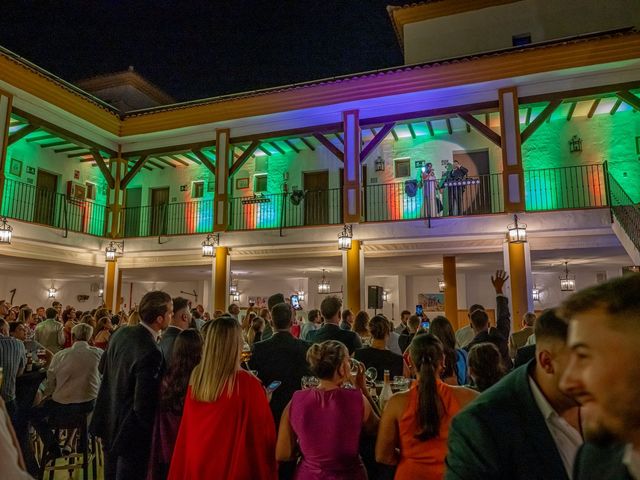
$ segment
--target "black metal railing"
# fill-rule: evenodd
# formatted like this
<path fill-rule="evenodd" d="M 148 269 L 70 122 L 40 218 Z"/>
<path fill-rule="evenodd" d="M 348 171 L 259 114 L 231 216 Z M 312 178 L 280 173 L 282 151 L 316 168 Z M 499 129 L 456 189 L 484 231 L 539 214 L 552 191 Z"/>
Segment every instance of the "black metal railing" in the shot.
<path fill-rule="evenodd" d="M 122 233 L 124 238 L 171 235 L 183 235 L 212 232 L 213 228 L 213 200 L 201 200 L 197 201 L 162 204 L 153 206 L 131 207 L 125 207 L 122 211 Z"/>
<path fill-rule="evenodd" d="M 633 202 L 633 200 L 621 186 L 617 180 L 609 173 L 608 178 L 612 213 L 623 229 L 631 240 L 638 251 L 640 251 L 640 205 Z"/>
<path fill-rule="evenodd" d="M 525 196 L 526 211 L 538 211 L 568 209 L 603 207 L 608 205 L 607 195 L 606 174 L 604 164 L 593 164 L 554 168 L 528 170 L 524 171 Z"/>
<path fill-rule="evenodd" d="M 309 191 L 297 191 L 274 194 L 261 194 L 250 196 L 232 198 L 229 203 L 229 230 L 249 230 L 279 228 L 285 228 L 314 225 L 330 225 L 342 223 L 342 189 L 336 188 L 327 190 Z"/>
<path fill-rule="evenodd" d="M 460 181 L 451 181 L 437 180 L 421 182 L 414 180 L 396 183 L 368 185 L 365 189 L 364 201 L 366 221 L 390 221 L 497 213 L 504 212 L 504 203 L 502 174 L 490 174 L 473 177 L 469 177 Z"/>
<path fill-rule="evenodd" d="M 106 206 L 92 201 L 72 198 L 64 194 L 54 192 L 10 179 L 5 180 L 1 215 L 11 218 L 32 223 L 50 226 L 56 228 L 98 236 L 104 236 L 105 230 Z"/>

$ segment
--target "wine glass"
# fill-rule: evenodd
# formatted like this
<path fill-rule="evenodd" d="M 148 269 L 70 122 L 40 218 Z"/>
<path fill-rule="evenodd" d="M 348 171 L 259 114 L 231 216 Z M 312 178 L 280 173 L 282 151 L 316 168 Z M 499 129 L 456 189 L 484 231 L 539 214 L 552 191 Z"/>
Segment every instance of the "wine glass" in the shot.
<path fill-rule="evenodd" d="M 365 378 L 371 383 L 375 383 L 375 381 L 377 377 L 377 369 L 373 367 L 369 367 L 365 372 Z"/>

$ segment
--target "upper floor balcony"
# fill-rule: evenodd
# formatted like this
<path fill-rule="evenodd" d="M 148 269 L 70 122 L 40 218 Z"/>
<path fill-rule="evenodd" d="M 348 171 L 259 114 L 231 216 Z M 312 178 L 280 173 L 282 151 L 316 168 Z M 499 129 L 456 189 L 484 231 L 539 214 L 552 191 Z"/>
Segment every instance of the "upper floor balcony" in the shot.
<path fill-rule="evenodd" d="M 449 217 L 463 217 L 504 213 L 504 174 L 496 174 L 469 176 L 459 181 L 449 181 L 445 178 L 424 180 L 412 179 L 401 182 L 365 185 L 362 190 L 364 222 L 392 222 L 418 220 L 430 222 Z M 311 226 L 336 225 L 343 223 L 343 191 L 340 187 L 327 189 L 289 190 L 274 194 L 257 194 L 233 197 L 228 203 L 229 231 L 246 231 L 268 229 L 284 229 Z M 608 207 L 612 205 L 610 194 L 613 187 L 617 206 L 634 203 L 607 171 L 607 163 L 599 164 L 529 170 L 524 171 L 525 211 L 541 211 Z M 56 193 L 24 183 L 6 179 L 1 215 L 13 219 L 96 236 L 107 236 L 107 205 L 66 194 Z M 200 234 L 212 232 L 214 220 L 214 199 L 184 202 L 159 201 L 151 205 L 123 208 L 119 227 L 120 237 L 127 238 Z"/>

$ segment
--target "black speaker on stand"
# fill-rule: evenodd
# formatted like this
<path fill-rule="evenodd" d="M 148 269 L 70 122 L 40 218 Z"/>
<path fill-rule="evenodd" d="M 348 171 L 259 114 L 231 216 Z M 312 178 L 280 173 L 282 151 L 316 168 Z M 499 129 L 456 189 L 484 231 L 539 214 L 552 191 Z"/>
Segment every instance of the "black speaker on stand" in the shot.
<path fill-rule="evenodd" d="M 368 301 L 367 304 L 369 309 L 374 309 L 374 314 L 377 314 L 377 309 L 383 309 L 383 287 L 379 286 L 374 286 L 370 285 L 368 288 L 368 293 L 367 297 Z"/>

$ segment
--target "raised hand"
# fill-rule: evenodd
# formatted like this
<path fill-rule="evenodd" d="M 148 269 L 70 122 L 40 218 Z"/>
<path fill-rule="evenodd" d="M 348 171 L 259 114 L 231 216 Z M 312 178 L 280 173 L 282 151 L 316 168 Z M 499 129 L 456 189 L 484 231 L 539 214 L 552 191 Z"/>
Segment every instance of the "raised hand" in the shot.
<path fill-rule="evenodd" d="M 491 281 L 497 295 L 503 293 L 503 287 L 506 282 L 509 278 L 506 272 L 502 270 L 496 270 L 495 277 L 491 275 Z"/>

